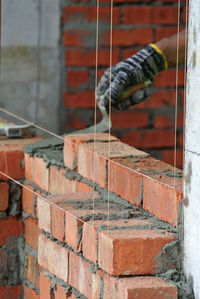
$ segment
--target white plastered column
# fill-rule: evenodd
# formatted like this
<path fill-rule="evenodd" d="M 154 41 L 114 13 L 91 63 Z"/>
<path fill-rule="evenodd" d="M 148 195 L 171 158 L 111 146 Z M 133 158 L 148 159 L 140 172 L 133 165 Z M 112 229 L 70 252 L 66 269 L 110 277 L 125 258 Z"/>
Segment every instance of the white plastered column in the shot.
<path fill-rule="evenodd" d="M 193 283 L 195 298 L 200 299 L 200 0 L 190 0 L 189 11 L 188 45 L 188 59 L 187 68 L 188 66 L 187 79 L 186 106 L 186 120 L 185 155 L 185 179 L 184 194 L 185 198 L 184 215 L 184 269 L 187 279 L 193 280 Z"/>

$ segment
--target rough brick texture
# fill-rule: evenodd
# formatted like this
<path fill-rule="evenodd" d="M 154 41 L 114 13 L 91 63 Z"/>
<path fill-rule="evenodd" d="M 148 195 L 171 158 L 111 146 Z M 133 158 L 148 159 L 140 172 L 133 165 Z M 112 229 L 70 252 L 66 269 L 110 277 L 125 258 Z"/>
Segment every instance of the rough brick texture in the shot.
<path fill-rule="evenodd" d="M 95 99 L 94 91 L 95 87 L 95 67 L 96 57 L 95 50 L 96 22 L 97 16 L 96 3 L 91 3 L 87 0 L 71 0 L 71 2 L 65 4 L 63 8 L 62 15 L 63 27 L 62 38 L 65 54 L 63 64 L 65 64 L 66 83 L 63 89 L 63 104 L 64 112 L 63 131 L 71 132 L 75 130 L 89 126 L 94 123 L 94 115 Z M 175 92 L 176 78 L 176 72 L 174 69 L 158 74 L 155 79 L 155 86 L 153 90 L 153 95 L 146 101 L 129 109 L 128 113 L 124 112 L 112 111 L 112 120 L 113 122 L 112 133 L 117 136 L 123 141 L 131 145 L 148 152 L 156 158 L 164 160 L 167 163 L 174 164 L 174 160 L 173 156 L 167 156 L 165 150 L 173 150 L 174 146 L 174 109 L 176 96 Z M 163 38 L 171 35 L 177 33 L 178 2 L 170 0 L 151 1 L 147 0 L 125 2 L 124 0 L 114 0 L 113 21 L 113 33 L 112 37 L 113 53 L 112 65 L 131 56 L 146 45 L 153 42 L 154 43 Z M 100 4 L 99 18 L 98 71 L 98 80 L 99 80 L 105 68 L 109 66 L 110 28 L 110 1 L 104 0 Z M 183 69 L 180 69 L 178 83 L 178 113 L 183 116 L 183 93 L 184 73 Z M 185 1 L 180 1 L 181 8 L 180 17 L 180 29 L 182 30 L 185 25 Z M 182 132 L 183 120 L 177 123 L 177 149 L 181 151 L 182 145 L 179 139 Z M 180 155 L 180 158 L 176 160 L 178 168 L 182 166 L 183 155 Z M 100 120 L 100 116 L 98 112 L 96 120 Z"/>

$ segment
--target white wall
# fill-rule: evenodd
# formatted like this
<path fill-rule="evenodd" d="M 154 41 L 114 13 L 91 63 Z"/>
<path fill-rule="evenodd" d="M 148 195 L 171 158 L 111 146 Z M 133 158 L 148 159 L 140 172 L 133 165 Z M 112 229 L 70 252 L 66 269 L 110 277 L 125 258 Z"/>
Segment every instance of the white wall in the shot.
<path fill-rule="evenodd" d="M 189 14 L 188 51 L 188 62 L 187 85 L 186 108 L 186 132 L 185 155 L 185 185 L 184 190 L 185 194 L 184 221 L 184 267 L 187 278 L 193 280 L 194 288 L 195 298 L 200 299 L 200 0 L 190 0 Z"/>
<path fill-rule="evenodd" d="M 61 12 L 60 5 L 60 0 L 2 0 L 2 46 L 1 79 L 0 106 L 30 121 L 33 121 L 55 132 L 58 130 L 58 125 L 60 121 L 59 115 L 60 95 L 60 75 L 61 71 L 60 42 L 60 16 Z"/>

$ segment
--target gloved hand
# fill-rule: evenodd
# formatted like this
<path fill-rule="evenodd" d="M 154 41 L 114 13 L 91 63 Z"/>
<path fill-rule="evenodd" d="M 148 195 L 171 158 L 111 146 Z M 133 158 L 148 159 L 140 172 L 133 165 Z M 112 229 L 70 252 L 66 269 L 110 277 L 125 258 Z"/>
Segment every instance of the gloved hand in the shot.
<path fill-rule="evenodd" d="M 133 94 L 130 98 L 126 100 L 122 103 L 117 103 L 123 93 L 128 87 L 132 85 L 136 85 L 142 82 L 149 80 L 153 83 L 154 77 L 157 73 L 161 71 L 166 70 L 168 66 L 166 58 L 163 52 L 154 44 L 150 44 L 131 57 L 117 64 L 111 68 L 111 102 L 113 106 L 120 110 L 126 110 L 129 106 L 137 104 L 143 101 L 151 95 L 151 89 L 150 87 L 140 90 Z M 103 99 L 105 107 L 108 107 L 109 103 L 110 93 L 110 67 L 104 73 L 99 83 L 96 91 L 96 95 L 97 99 L 104 95 Z"/>

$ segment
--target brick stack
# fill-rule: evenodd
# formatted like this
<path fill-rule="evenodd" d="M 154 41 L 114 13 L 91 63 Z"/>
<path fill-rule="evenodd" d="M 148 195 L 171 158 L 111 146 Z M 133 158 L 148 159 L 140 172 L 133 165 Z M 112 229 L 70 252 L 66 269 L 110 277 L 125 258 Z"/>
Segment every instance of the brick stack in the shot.
<path fill-rule="evenodd" d="M 72 0 L 65 3 L 62 16 L 63 28 L 63 43 L 64 49 L 66 81 L 63 99 L 63 105 L 65 109 L 64 116 L 65 121 L 64 128 L 69 131 L 91 125 L 94 121 L 94 114 L 93 110 L 95 103 L 94 97 L 95 79 L 95 43 L 97 11 L 96 10 L 96 2 L 89 0 Z M 125 112 L 121 112 L 113 111 L 112 117 L 113 123 L 112 133 L 118 137 L 123 141 L 137 148 L 145 150 L 155 157 L 173 165 L 174 155 L 174 125 L 175 87 L 176 83 L 175 70 L 170 70 L 156 75 L 155 82 L 155 88 L 150 99 L 131 109 Z M 158 41 L 162 38 L 176 33 L 177 29 L 177 1 L 172 0 L 170 1 L 163 0 L 151 1 L 146 0 L 125 2 L 124 0 L 114 0 L 113 21 L 113 64 L 132 55 L 137 51 L 149 43 Z M 99 20 L 99 41 L 98 64 L 98 78 L 102 75 L 104 70 L 109 64 L 109 51 L 110 9 L 110 1 L 104 0 L 100 1 Z M 179 69 L 178 94 L 177 146 L 177 164 L 180 168 L 182 164 L 182 149 L 183 101 L 184 69 Z M 185 1 L 181 1 L 180 25 L 182 30 L 185 23 Z"/>

